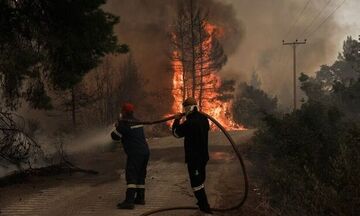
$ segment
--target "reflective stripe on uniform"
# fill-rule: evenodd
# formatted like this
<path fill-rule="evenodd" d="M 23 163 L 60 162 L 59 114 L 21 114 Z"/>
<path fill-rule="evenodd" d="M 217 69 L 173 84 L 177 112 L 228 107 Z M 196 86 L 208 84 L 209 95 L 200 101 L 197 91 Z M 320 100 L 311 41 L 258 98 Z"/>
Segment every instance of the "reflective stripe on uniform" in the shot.
<path fill-rule="evenodd" d="M 145 185 L 136 185 L 137 189 L 138 188 L 144 189 L 145 187 Z"/>
<path fill-rule="evenodd" d="M 128 183 L 127 188 L 137 188 L 137 185 L 135 184 L 129 184 Z"/>
<path fill-rule="evenodd" d="M 113 130 L 113 134 L 114 133 L 121 138 L 122 137 L 121 133 L 118 132 L 116 128 Z"/>
<path fill-rule="evenodd" d="M 143 127 L 143 125 L 136 125 L 129 127 L 132 129 L 139 128 Z"/>
<path fill-rule="evenodd" d="M 192 188 L 194 192 L 197 191 L 198 191 L 204 188 L 204 184 L 199 185 L 201 186 L 194 187 Z"/>
<path fill-rule="evenodd" d="M 173 134 L 176 138 L 182 138 L 176 133 L 176 129 L 174 129 Z"/>

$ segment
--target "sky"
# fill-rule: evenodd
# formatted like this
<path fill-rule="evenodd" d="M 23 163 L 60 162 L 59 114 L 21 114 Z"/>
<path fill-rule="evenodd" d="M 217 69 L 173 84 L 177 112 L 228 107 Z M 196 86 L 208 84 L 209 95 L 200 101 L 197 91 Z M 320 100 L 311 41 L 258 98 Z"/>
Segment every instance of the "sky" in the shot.
<path fill-rule="evenodd" d="M 243 24 L 245 35 L 235 54 L 230 56 L 228 63 L 222 72 L 223 76 L 230 74 L 244 81 L 249 81 L 251 74 L 255 69 L 262 79 L 262 88 L 274 96 L 278 97 L 280 104 L 285 107 L 291 106 L 292 96 L 292 63 L 293 59 L 291 46 L 282 46 L 282 40 L 289 42 L 299 39 L 300 40 L 307 39 L 307 44 L 299 46 L 297 50 L 297 71 L 312 75 L 324 64 L 332 64 L 336 59 L 339 52 L 341 52 L 343 42 L 347 36 L 351 36 L 357 39 L 360 34 L 360 0 L 347 0 L 342 4 L 343 0 L 216 0 L 226 4 L 231 5 L 236 12 L 237 19 Z M 333 15 L 326 19 L 340 4 L 341 6 Z M 299 90 L 298 101 L 304 97 Z"/>
<path fill-rule="evenodd" d="M 360 8 L 360 1 L 358 0 L 347 0 L 344 4 L 341 9 L 340 9 L 336 12 L 334 16 L 336 21 L 337 22 L 341 25 L 345 27 L 346 27 L 347 31 L 346 30 L 343 34 L 344 39 L 347 35 L 352 35 L 355 37 L 359 35 L 360 35 L 360 12 L 359 14 Z"/>
<path fill-rule="evenodd" d="M 343 27 L 343 32 L 337 32 L 340 38 L 346 39 L 346 37 L 350 35 L 357 38 L 360 33 L 360 0 L 345 0 L 345 2 L 331 17 L 339 26 Z M 320 23 L 326 18 L 330 13 L 336 9 L 336 7 L 342 4 L 343 0 L 330 0 L 330 4 L 329 4 L 324 12 L 322 12 L 321 17 L 318 18 L 317 22 L 314 22 L 313 27 Z M 319 7 L 315 12 L 309 12 L 305 11 L 303 15 L 314 18 L 323 8 L 329 0 L 313 0 L 309 2 L 309 6 L 313 5 L 318 5 Z M 254 0 L 260 4 L 264 2 L 282 2 L 286 4 L 285 2 L 296 2 L 298 7 L 298 12 L 302 12 L 301 11 L 308 1 L 309 0 Z M 241 11 L 240 7 L 244 6 L 240 3 L 245 1 L 243 0 L 217 0 L 223 2 L 224 2 L 233 6 L 236 11 Z M 293 17 L 285 17 L 285 19 L 289 19 L 289 25 L 284 27 L 291 27 L 290 19 L 296 18 L 298 14 L 293 14 L 292 13 Z M 244 18 L 241 13 L 236 14 L 241 21 Z M 321 27 L 316 34 L 321 34 Z M 340 50 L 342 45 L 340 42 L 338 46 Z M 337 52 L 333 54 L 337 57 Z M 256 10 L 252 11 L 256 13 Z"/>

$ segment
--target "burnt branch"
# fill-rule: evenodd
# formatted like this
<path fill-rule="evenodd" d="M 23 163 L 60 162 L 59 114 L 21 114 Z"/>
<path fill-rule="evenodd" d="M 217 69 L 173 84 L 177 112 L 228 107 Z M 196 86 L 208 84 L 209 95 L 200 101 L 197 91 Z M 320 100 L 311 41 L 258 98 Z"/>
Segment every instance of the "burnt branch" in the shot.
<path fill-rule="evenodd" d="M 0 112 L 0 158 L 6 161 L 19 167 L 23 164 L 31 165 L 38 160 L 44 159 L 44 154 L 41 148 L 32 137 L 29 136 L 25 131 L 25 122 L 23 118 L 15 114 L 3 112 Z M 22 121 L 22 125 L 16 122 L 16 118 Z"/>

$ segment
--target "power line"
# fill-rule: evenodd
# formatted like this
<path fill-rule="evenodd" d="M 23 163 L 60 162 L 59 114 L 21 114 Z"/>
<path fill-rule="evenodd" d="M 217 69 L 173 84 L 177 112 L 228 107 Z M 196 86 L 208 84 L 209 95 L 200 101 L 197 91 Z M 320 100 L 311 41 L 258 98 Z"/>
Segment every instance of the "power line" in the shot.
<path fill-rule="evenodd" d="M 297 18 L 290 27 L 288 31 L 285 36 L 286 37 L 290 34 L 294 26 L 296 26 L 296 24 L 297 24 L 299 20 L 302 16 L 308 6 L 312 0 L 308 0 L 298 16 L 297 17 Z"/>
<path fill-rule="evenodd" d="M 304 6 L 301 10 L 301 11 L 298 15 L 297 17 L 293 17 L 295 18 L 292 24 L 289 28 L 287 32 L 284 37 L 285 38 L 290 34 L 293 28 L 298 22 L 304 13 L 307 7 L 308 7 L 312 0 L 308 0 Z M 282 65 L 283 66 L 285 62 L 284 61 L 283 50 L 283 46 L 282 46 L 278 60 L 279 65 Z"/>
<path fill-rule="evenodd" d="M 347 0 L 343 0 L 343 2 L 337 7 L 336 8 L 332 13 L 323 20 L 324 21 L 320 23 L 317 28 L 316 28 L 309 34 L 308 34 L 306 38 L 309 38 L 310 37 L 320 29 L 322 25 L 328 21 L 335 13 L 341 6 L 343 6 L 346 1 Z"/>
<path fill-rule="evenodd" d="M 314 1 L 310 1 L 307 7 L 307 11 L 306 9 L 304 13 L 299 19 L 297 23 L 296 22 L 295 30 L 294 30 L 292 35 L 296 37 L 298 37 L 300 32 L 301 32 L 301 29 L 305 26 L 307 18 L 308 16 L 309 18 L 312 14 L 312 10 L 310 9 L 316 6 L 312 6 L 312 5 Z"/>
<path fill-rule="evenodd" d="M 321 16 L 326 9 L 327 9 L 329 5 L 332 1 L 333 0 L 328 0 L 328 1 L 321 11 L 319 11 L 321 12 L 316 14 L 318 15 L 314 16 L 314 17 L 310 23 L 304 30 L 301 34 L 301 36 L 302 38 L 312 26 L 319 17 L 321 17 Z"/>

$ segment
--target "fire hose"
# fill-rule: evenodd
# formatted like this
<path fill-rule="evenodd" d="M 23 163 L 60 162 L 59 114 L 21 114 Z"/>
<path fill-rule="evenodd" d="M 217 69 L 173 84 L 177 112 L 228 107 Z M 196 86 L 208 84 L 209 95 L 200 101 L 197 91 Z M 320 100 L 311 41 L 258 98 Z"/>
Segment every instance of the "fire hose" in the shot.
<path fill-rule="evenodd" d="M 249 185 L 247 174 L 244 162 L 240 152 L 236 146 L 235 142 L 230 135 L 222 125 L 215 119 L 209 115 L 203 112 L 199 112 L 204 115 L 214 123 L 224 134 L 231 145 L 240 163 L 243 175 L 244 183 L 244 193 L 241 199 L 238 203 L 233 206 L 232 206 L 225 208 L 213 208 L 210 210 L 217 212 L 222 212 L 235 210 L 239 208 L 244 204 L 246 200 L 248 195 Z M 199 208 L 192 206 L 174 206 L 176 207 L 161 208 L 149 211 L 142 214 L 139 216 L 146 216 L 161 212 L 177 210 L 196 210 Z M 171 120 L 175 119 L 177 115 L 174 115 L 160 120 L 152 121 L 131 122 L 138 124 L 149 125 L 161 123 Z"/>

